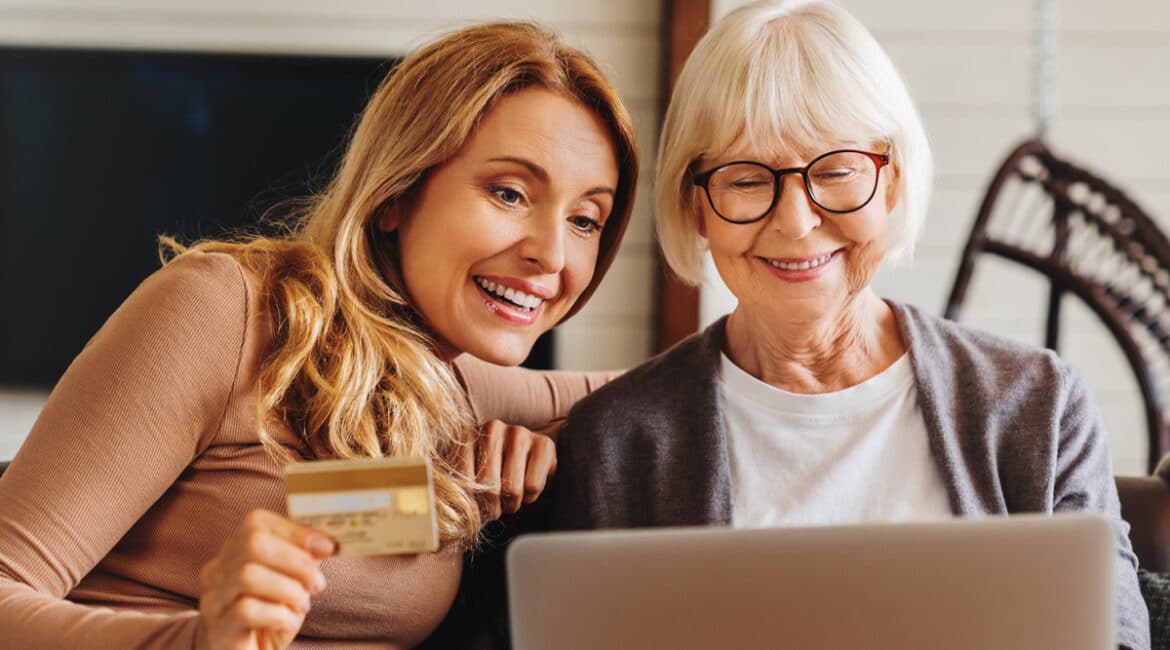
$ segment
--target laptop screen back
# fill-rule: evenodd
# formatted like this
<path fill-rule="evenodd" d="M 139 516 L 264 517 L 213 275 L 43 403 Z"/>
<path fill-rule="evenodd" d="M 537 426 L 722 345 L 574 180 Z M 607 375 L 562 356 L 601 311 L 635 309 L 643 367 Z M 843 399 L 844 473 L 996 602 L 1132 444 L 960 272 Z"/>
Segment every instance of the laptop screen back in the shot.
<path fill-rule="evenodd" d="M 518 650 L 608 648 L 951 648 L 1051 648 L 1099 650 L 1113 646 L 1115 613 L 1112 571 L 1114 548 L 1111 528 L 1104 519 L 1090 515 L 1034 516 L 926 523 L 743 530 L 712 528 L 557 533 L 522 537 L 508 551 L 509 604 L 514 647 Z"/>

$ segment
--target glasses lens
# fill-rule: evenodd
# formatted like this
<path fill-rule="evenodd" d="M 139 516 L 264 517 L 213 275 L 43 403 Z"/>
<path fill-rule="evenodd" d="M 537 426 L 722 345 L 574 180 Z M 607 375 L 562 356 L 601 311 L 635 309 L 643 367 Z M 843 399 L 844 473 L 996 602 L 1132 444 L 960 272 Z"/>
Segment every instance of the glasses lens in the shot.
<path fill-rule="evenodd" d="M 768 211 L 773 201 L 774 179 L 772 172 L 764 166 L 752 163 L 735 163 L 718 169 L 710 176 L 707 187 L 713 207 L 724 218 L 731 221 L 753 221 Z"/>
<path fill-rule="evenodd" d="M 817 160 L 808 170 L 809 188 L 815 201 L 828 210 L 844 212 L 860 209 L 872 198 L 877 184 L 878 167 L 872 159 L 864 154 L 853 152 L 835 152 Z"/>

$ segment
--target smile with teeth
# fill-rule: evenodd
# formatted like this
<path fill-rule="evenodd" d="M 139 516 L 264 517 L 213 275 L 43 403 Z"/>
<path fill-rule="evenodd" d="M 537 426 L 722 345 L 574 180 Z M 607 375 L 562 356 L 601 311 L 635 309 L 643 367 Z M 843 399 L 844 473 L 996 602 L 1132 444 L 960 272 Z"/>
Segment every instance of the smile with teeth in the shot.
<path fill-rule="evenodd" d="M 813 259 L 799 262 L 787 262 L 768 259 L 764 261 L 775 267 L 784 270 L 796 271 L 797 270 L 806 270 L 817 267 L 827 262 L 834 256 L 830 253 Z"/>
<path fill-rule="evenodd" d="M 485 278 L 475 276 L 474 280 L 477 285 L 494 297 L 513 306 L 519 311 L 528 312 L 533 310 L 543 304 L 544 300 L 538 297 L 494 282 Z"/>

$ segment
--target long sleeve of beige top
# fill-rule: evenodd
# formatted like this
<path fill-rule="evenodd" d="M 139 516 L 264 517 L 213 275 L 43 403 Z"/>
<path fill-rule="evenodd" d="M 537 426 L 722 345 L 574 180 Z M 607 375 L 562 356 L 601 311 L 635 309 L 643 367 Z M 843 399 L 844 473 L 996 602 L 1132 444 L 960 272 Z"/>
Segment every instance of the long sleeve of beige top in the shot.
<path fill-rule="evenodd" d="M 252 280 L 230 255 L 196 254 L 181 259 L 149 277 L 106 322 L 58 383 L 22 448 L 0 481 L 0 646 L 30 650 L 42 648 L 192 648 L 194 641 L 199 593 L 198 572 L 249 510 L 261 507 L 284 513 L 282 469 L 259 445 L 254 398 L 256 374 L 271 344 Z M 452 553 L 328 559 L 322 567 L 330 586 L 315 599 L 295 648 L 402 648 L 418 644 L 436 627 L 452 601 L 460 577 L 460 558 Z M 609 378 L 606 374 L 538 373 L 462 359 L 458 363 L 477 417 L 535 425 L 563 416 L 574 401 Z M 299 443 L 289 430 L 269 432 L 295 450 Z"/>

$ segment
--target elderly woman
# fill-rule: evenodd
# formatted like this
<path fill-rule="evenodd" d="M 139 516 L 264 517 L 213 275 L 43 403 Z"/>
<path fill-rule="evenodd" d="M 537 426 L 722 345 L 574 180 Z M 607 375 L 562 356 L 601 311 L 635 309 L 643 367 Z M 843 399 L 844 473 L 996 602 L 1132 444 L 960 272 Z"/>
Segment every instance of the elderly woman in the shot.
<path fill-rule="evenodd" d="M 577 403 L 561 436 L 553 509 L 557 528 L 587 528 L 717 524 L 750 527 L 902 521 L 1029 512 L 1091 511 L 1107 516 L 1116 527 L 1119 642 L 1133 648 L 1149 647 L 1148 624 L 1114 484 L 1107 435 L 1085 382 L 1055 354 L 979 333 L 877 295 L 869 284 L 881 263 L 908 253 L 924 218 L 932 166 L 924 129 L 898 72 L 870 34 L 843 9 L 823 2 L 759 2 L 736 10 L 712 27 L 689 58 L 678 80 L 665 121 L 657 170 L 657 227 L 664 256 L 677 275 L 694 284 L 702 282 L 701 253 L 709 248 L 717 270 L 739 302 L 730 315 Z"/>

